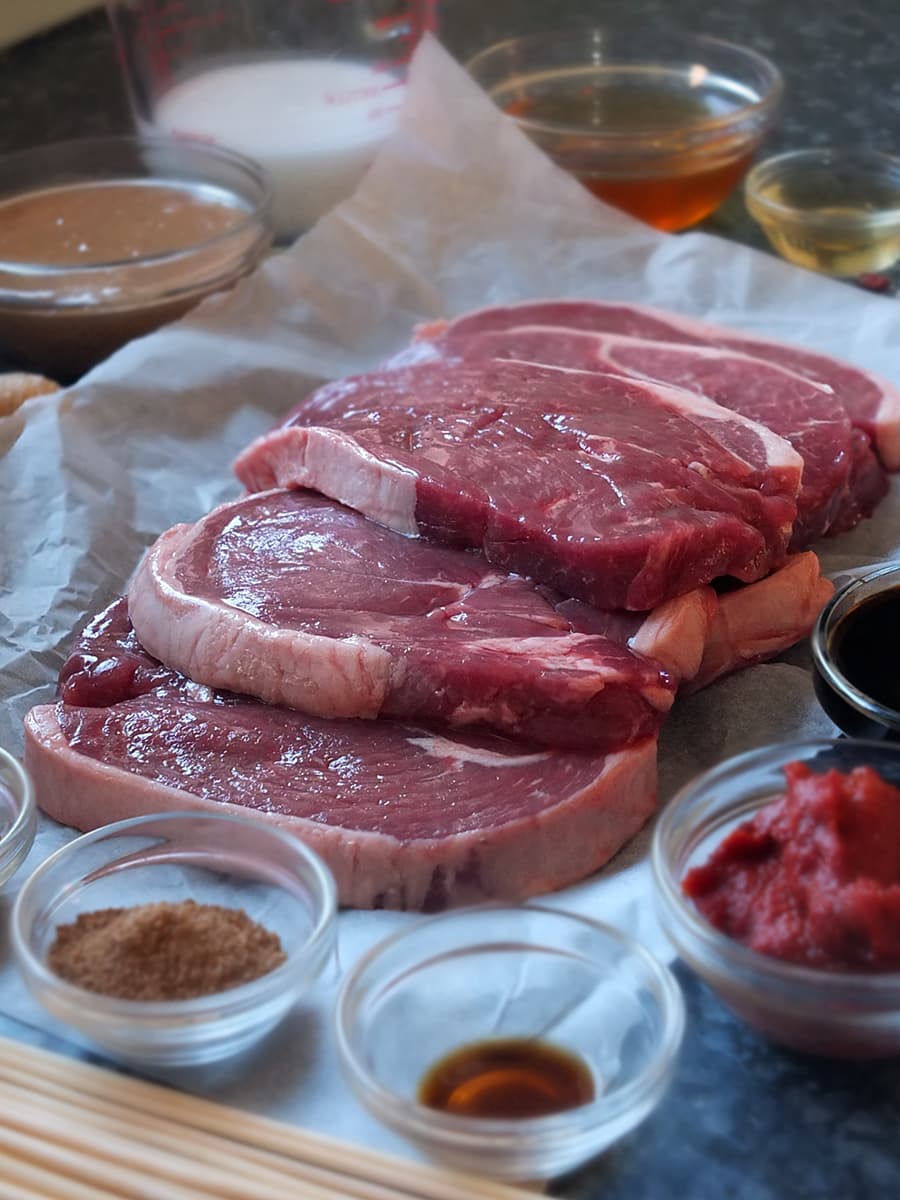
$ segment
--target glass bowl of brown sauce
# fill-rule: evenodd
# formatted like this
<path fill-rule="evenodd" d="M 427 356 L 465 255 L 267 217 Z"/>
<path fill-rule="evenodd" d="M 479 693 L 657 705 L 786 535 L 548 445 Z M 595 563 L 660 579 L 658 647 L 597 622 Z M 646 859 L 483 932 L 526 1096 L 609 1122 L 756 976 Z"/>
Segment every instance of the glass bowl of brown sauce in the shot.
<path fill-rule="evenodd" d="M 210 294 L 226 289 L 254 268 L 271 245 L 270 185 L 261 167 L 249 159 L 219 147 L 186 140 L 123 136 L 85 139 L 34 147 L 3 157 L 0 172 L 0 353 L 12 362 L 64 382 L 73 380 L 129 341 L 180 317 Z"/>
<path fill-rule="evenodd" d="M 463 1170 L 513 1181 L 546 1179 L 563 1174 L 603 1151 L 647 1117 L 664 1093 L 673 1072 L 684 1027 L 684 1005 L 675 977 L 638 942 L 609 925 L 539 905 L 507 906 L 500 904 L 464 909 L 419 921 L 382 942 L 360 960 L 343 982 L 336 1012 L 338 1045 L 343 1069 L 354 1092 L 374 1115 L 437 1160 Z"/>
<path fill-rule="evenodd" d="M 710 37 L 623 24 L 619 27 L 565 29 L 510 39 L 479 52 L 465 64 L 473 78 L 557 164 L 572 174 L 598 198 L 662 230 L 680 230 L 695 223 L 716 209 L 744 176 L 759 145 L 776 118 L 783 90 L 781 73 L 766 57 L 749 48 Z"/>
<path fill-rule="evenodd" d="M 156 813 L 113 823 L 74 839 L 46 859 L 28 877 L 18 895 L 11 918 L 11 942 L 28 991 L 54 1017 L 89 1044 L 124 1062 L 161 1067 L 189 1066 L 225 1058 L 247 1050 L 274 1027 L 310 991 L 332 957 L 335 934 L 336 888 L 326 865 L 296 838 L 277 828 L 218 810 Z"/>
<path fill-rule="evenodd" d="M 815 688 L 818 699 L 831 719 L 845 733 L 854 737 L 884 738 L 900 742 L 900 563 L 885 565 L 847 583 L 836 592 L 820 614 L 811 636 Z"/>

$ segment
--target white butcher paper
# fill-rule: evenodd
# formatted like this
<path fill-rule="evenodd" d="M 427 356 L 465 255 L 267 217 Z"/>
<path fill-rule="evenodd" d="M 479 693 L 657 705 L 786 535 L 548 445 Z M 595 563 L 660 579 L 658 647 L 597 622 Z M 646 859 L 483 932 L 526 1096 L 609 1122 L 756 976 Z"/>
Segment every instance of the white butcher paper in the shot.
<path fill-rule="evenodd" d="M 32 705 L 48 701 L 73 632 L 122 591 L 142 551 L 164 528 L 198 517 L 241 491 L 229 468 L 234 455 L 322 380 L 369 368 L 407 343 L 415 323 L 487 305 L 545 297 L 596 298 L 653 304 L 827 351 L 900 380 L 900 305 L 798 269 L 756 251 L 701 233 L 664 235 L 600 203 L 549 161 L 494 107 L 436 42 L 428 40 L 416 54 L 401 122 L 356 193 L 285 252 L 277 253 L 229 295 L 213 298 L 181 322 L 129 345 L 61 395 L 37 398 L 0 423 L 0 682 L 0 745 L 21 753 L 23 716 Z M 340 1080 L 330 1023 L 339 974 L 380 937 L 418 918 L 407 914 L 348 912 L 340 915 L 338 961 L 330 975 L 263 1046 L 241 1061 L 167 1077 L 187 1088 L 326 1133 L 406 1154 L 416 1153 L 366 1114 Z M 836 731 L 815 704 L 804 647 L 773 664 L 755 667 L 676 703 L 661 740 L 661 799 L 700 770 L 738 751 L 785 738 L 831 735 Z M 542 902 L 612 922 L 638 935 L 665 957 L 672 955 L 653 919 L 645 831 L 605 871 Z M 821 547 L 826 571 L 851 571 L 896 556 L 900 540 L 897 484 L 873 521 Z M 7 949 L 0 970 L 0 1013 L 25 1021 L 34 1031 L 66 1032 L 27 997 Z M 27 868 L 73 835 L 45 819 Z M 26 868 L 0 900 L 7 913 Z"/>

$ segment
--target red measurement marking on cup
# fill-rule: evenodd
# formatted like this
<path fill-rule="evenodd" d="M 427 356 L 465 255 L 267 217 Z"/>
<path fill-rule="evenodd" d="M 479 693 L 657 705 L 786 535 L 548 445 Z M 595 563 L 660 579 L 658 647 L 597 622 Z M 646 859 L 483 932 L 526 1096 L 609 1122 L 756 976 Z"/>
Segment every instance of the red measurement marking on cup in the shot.
<path fill-rule="evenodd" d="M 391 116 L 400 111 L 402 107 L 401 103 L 400 104 L 385 105 L 371 109 L 366 114 L 366 119 L 372 121 L 381 120 L 386 117 Z"/>
<path fill-rule="evenodd" d="M 165 86 L 171 78 L 174 67 L 184 53 L 190 50 L 190 38 L 198 31 L 222 26 L 229 20 L 226 10 L 220 8 L 201 14 L 190 14 L 182 0 L 165 0 L 155 5 L 146 5 L 139 10 L 136 32 L 137 39 L 144 47 L 150 62 L 150 69 L 157 88 Z"/>
<path fill-rule="evenodd" d="M 404 68 L 409 65 L 410 58 L 409 54 L 385 60 L 381 60 L 372 64 L 374 70 L 381 72 L 396 70 Z"/>

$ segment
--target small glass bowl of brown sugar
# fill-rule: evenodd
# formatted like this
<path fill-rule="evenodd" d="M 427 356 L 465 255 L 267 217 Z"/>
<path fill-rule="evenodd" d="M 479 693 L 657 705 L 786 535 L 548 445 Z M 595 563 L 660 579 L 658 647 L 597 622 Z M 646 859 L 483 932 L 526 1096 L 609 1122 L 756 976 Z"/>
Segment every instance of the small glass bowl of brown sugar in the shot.
<path fill-rule="evenodd" d="M 126 1061 L 164 1066 L 192 1065 L 237 1054 L 273 1028 L 321 974 L 334 948 L 336 898 L 333 878 L 319 858 L 296 839 L 279 829 L 225 813 L 171 812 L 121 821 L 77 838 L 40 864 L 22 887 L 12 914 L 12 943 L 29 991 L 50 1013 L 111 1054 Z"/>

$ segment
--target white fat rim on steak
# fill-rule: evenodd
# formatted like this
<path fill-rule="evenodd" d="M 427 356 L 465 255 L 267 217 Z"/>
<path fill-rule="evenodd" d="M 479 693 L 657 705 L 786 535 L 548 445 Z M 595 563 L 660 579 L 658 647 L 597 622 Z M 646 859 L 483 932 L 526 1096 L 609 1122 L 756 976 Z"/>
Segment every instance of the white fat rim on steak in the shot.
<path fill-rule="evenodd" d="M 211 601 L 182 593 L 173 569 L 176 558 L 197 527 L 179 524 L 160 536 L 142 560 L 128 591 L 129 615 L 140 642 L 153 657 L 190 678 L 201 678 L 206 685 L 254 695 L 266 703 L 298 708 L 320 717 L 375 717 L 381 709 L 390 681 L 391 655 L 363 637 L 331 638 L 273 626 L 222 601 Z"/>
<path fill-rule="evenodd" d="M 678 342 L 667 342 L 663 339 L 587 330 L 582 328 L 557 325 L 526 324 L 514 327 L 507 332 L 547 334 L 564 334 L 568 338 L 577 338 L 594 343 L 601 354 L 618 348 L 631 349 L 652 348 L 670 354 L 701 358 L 713 362 L 721 360 L 744 362 L 757 368 L 761 365 L 770 370 L 828 396 L 834 395 L 834 390 L 830 385 L 801 374 L 783 365 L 737 349 Z M 630 365 L 623 366 L 630 376 L 653 382 L 665 382 Z M 422 343 L 427 349 L 434 351 L 430 343 Z"/>
<path fill-rule="evenodd" d="M 409 536 L 419 536 L 419 528 L 416 519 L 416 476 L 413 471 L 384 461 L 368 452 L 351 436 L 329 428 L 288 426 L 263 436 L 260 443 L 272 438 L 277 446 L 277 459 L 283 458 L 287 476 L 280 475 L 277 463 L 272 466 L 272 485 L 309 487 L 367 515 L 369 519 Z"/>
<path fill-rule="evenodd" d="M 823 351 L 809 347 L 790 343 L 761 332 L 752 334 L 744 331 L 711 323 L 649 306 L 635 305 L 622 305 L 622 307 L 655 317 L 688 334 L 703 339 L 721 336 L 748 343 L 748 355 L 753 358 L 753 343 L 770 343 L 787 349 L 816 355 L 843 368 L 851 367 L 880 390 L 882 399 L 872 419 L 878 453 L 888 470 L 900 470 L 900 390 L 885 378 L 854 363 L 842 361 Z"/>

